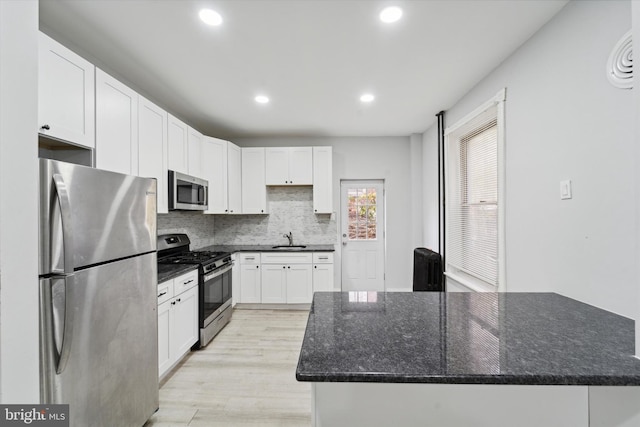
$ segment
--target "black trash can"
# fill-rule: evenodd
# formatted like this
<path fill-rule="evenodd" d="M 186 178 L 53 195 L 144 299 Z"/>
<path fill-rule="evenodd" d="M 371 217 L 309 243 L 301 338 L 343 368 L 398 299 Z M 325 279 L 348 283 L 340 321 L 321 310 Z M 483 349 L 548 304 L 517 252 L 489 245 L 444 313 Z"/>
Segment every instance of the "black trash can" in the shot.
<path fill-rule="evenodd" d="M 414 253 L 413 282 L 413 291 L 433 291 L 440 292 L 444 291 L 443 280 L 443 273 L 442 258 L 440 254 L 425 248 L 415 248 Z"/>

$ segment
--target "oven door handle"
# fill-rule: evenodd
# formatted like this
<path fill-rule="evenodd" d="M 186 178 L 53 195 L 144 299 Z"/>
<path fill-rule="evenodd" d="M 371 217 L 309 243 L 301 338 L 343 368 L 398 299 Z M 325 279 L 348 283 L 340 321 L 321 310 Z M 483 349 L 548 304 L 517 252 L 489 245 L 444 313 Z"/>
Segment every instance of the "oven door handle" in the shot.
<path fill-rule="evenodd" d="M 205 274 L 204 280 L 207 281 L 214 278 L 219 276 L 229 271 L 233 268 L 234 263 L 232 262 L 227 266 L 222 268 L 206 275 Z"/>

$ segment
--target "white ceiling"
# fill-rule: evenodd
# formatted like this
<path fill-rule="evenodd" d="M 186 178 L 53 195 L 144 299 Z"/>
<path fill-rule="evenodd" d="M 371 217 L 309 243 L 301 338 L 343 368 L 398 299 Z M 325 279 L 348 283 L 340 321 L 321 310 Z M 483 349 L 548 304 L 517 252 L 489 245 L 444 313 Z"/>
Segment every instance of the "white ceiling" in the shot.
<path fill-rule="evenodd" d="M 205 134 L 222 137 L 269 135 L 396 136 L 422 132 L 435 121 L 435 113 L 449 107 L 522 44 L 566 4 L 565 0 L 430 1 L 319 0 L 40 0 L 40 23 L 43 30 Z M 383 6 L 400 5 L 404 11 L 402 19 L 394 24 L 382 24 L 377 16 Z M 224 22 L 221 27 L 208 27 L 199 20 L 198 11 L 203 7 L 213 8 L 223 16 Z M 358 97 L 366 91 L 374 93 L 377 99 L 371 104 L 361 104 Z M 268 105 L 257 105 L 252 98 L 259 93 L 267 94 L 272 100 Z"/>

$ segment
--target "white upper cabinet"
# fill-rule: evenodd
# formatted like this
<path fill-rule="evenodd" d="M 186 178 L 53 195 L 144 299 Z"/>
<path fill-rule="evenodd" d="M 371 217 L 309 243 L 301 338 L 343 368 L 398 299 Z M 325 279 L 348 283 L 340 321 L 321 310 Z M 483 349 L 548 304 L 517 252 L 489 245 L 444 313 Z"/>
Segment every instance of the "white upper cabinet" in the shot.
<path fill-rule="evenodd" d="M 270 147 L 265 149 L 265 179 L 267 185 L 287 185 L 289 178 L 289 162 L 288 147 L 276 147 L 272 148 Z"/>
<path fill-rule="evenodd" d="M 203 178 L 208 181 L 208 210 L 204 212 L 207 214 L 221 214 L 228 213 L 228 184 L 227 173 L 228 175 L 227 160 L 228 142 L 223 140 L 211 137 L 205 136 L 203 142 L 202 148 L 203 168 Z"/>
<path fill-rule="evenodd" d="M 188 174 L 199 178 L 203 178 L 203 154 L 202 150 L 203 142 L 203 134 L 190 127 L 188 129 Z"/>
<path fill-rule="evenodd" d="M 228 214 L 237 214 L 242 213 L 242 159 L 241 148 L 230 142 L 227 145 L 227 157 L 228 161 L 227 165 L 228 193 Z"/>
<path fill-rule="evenodd" d="M 313 185 L 313 172 L 312 174 L 313 163 L 312 158 L 313 154 L 312 147 L 291 147 L 289 150 L 289 183 L 293 185 Z"/>
<path fill-rule="evenodd" d="M 156 178 L 157 182 L 157 213 L 168 213 L 167 158 L 167 121 L 168 117 L 167 112 L 162 109 L 141 96 L 140 95 L 138 105 L 138 120 L 139 176 L 146 177 Z"/>
<path fill-rule="evenodd" d="M 266 185 L 312 185 L 313 181 L 312 169 L 313 165 L 312 158 L 312 147 L 270 147 L 265 150 L 266 173 L 265 177 Z"/>
<path fill-rule="evenodd" d="M 170 114 L 168 114 L 168 169 L 186 174 L 189 174 L 188 160 L 189 162 L 188 151 L 188 140 L 189 128 L 186 124 Z"/>
<path fill-rule="evenodd" d="M 101 70 L 96 68 L 96 152 L 95 156 L 97 168 L 127 174 L 138 175 L 138 94 L 134 91 Z"/>
<path fill-rule="evenodd" d="M 328 146 L 321 146 L 319 147 L 313 147 L 313 199 L 314 213 L 333 213 L 332 173 L 332 147 Z"/>
<path fill-rule="evenodd" d="M 41 134 L 91 148 L 95 148 L 95 68 L 92 64 L 44 34 L 40 32 L 39 41 L 38 87 L 38 126 Z"/>
<path fill-rule="evenodd" d="M 267 213 L 266 185 L 265 184 L 265 148 L 242 148 L 242 193 L 242 213 L 247 214 L 258 214 Z"/>

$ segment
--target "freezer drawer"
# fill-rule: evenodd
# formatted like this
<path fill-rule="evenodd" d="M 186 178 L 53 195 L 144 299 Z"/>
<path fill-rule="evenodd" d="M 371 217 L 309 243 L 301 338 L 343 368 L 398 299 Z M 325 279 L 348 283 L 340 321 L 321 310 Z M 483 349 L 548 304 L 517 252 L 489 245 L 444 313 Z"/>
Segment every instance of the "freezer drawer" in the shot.
<path fill-rule="evenodd" d="M 41 393 L 42 403 L 69 403 L 71 426 L 142 426 L 158 407 L 158 382 L 156 253 L 152 253 L 77 271 L 72 275 L 41 280 L 41 368 L 43 380 Z"/>

